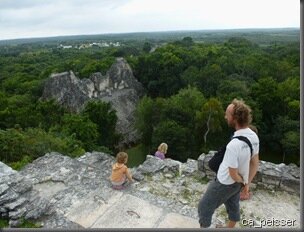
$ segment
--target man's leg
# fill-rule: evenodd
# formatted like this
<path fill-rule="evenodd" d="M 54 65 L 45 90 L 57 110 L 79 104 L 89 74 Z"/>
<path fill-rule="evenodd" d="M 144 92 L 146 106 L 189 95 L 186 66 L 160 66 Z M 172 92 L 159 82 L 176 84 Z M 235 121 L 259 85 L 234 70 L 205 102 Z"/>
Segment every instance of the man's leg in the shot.
<path fill-rule="evenodd" d="M 229 223 L 228 221 L 227 226 L 228 228 L 232 228 L 235 227 L 236 224 L 239 220 L 240 222 L 240 206 L 239 202 L 240 196 L 240 192 L 241 186 L 236 186 L 236 193 L 232 196 L 224 203 L 228 214 Z"/>
<path fill-rule="evenodd" d="M 216 208 L 218 208 L 222 202 L 220 202 L 221 198 L 221 192 L 219 188 L 220 183 L 215 181 L 211 181 L 206 191 L 200 201 L 198 207 L 198 211 L 200 227 L 203 228 L 210 227 L 212 219 L 212 216 Z"/>
<path fill-rule="evenodd" d="M 235 221 L 228 220 L 230 221 L 227 223 L 227 228 L 234 228 L 237 222 Z"/>

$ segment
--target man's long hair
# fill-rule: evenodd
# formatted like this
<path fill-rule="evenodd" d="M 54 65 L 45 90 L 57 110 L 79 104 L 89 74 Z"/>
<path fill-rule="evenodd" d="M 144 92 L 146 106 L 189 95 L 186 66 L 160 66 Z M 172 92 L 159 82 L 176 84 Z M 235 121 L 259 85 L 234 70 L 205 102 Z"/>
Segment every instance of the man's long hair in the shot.
<path fill-rule="evenodd" d="M 243 100 L 234 99 L 231 103 L 234 107 L 233 117 L 239 125 L 239 126 L 243 127 L 244 126 L 249 126 L 252 121 L 251 109 L 248 105 L 247 106 Z"/>

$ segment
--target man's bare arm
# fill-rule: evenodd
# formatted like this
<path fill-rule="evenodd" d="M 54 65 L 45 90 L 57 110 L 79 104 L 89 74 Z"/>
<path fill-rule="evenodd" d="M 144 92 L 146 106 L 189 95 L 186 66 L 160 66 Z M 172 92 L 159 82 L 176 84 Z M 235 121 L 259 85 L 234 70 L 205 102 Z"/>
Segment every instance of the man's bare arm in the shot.
<path fill-rule="evenodd" d="M 248 181 L 249 183 L 247 184 L 250 184 L 256 174 L 258 170 L 259 164 L 259 155 L 257 154 L 255 155 L 254 155 L 250 161 L 249 177 Z"/>
<path fill-rule="evenodd" d="M 229 166 L 229 174 L 233 180 L 239 183 L 243 183 L 244 182 L 242 176 L 238 173 L 238 169 L 236 168 L 230 168 Z"/>

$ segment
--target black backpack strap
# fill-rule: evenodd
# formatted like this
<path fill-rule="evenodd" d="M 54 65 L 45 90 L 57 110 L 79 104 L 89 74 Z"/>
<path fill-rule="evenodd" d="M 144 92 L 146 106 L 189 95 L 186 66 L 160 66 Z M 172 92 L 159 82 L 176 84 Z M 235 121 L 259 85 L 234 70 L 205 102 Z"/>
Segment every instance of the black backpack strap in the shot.
<path fill-rule="evenodd" d="M 244 136 L 236 136 L 232 138 L 232 139 L 236 138 L 244 142 L 249 146 L 251 153 L 251 158 L 253 154 L 253 150 L 252 145 L 248 138 Z"/>

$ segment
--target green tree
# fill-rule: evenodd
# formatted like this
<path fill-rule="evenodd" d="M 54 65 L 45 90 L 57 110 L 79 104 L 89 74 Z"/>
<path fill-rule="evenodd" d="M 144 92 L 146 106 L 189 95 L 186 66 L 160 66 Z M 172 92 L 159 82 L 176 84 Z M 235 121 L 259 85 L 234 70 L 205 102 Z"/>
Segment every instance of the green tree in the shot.
<path fill-rule="evenodd" d="M 8 116 L 9 112 L 7 110 L 8 104 L 8 100 L 6 94 L 4 92 L 0 91 L 0 129 L 2 129 L 6 128 L 6 120 Z"/>
<path fill-rule="evenodd" d="M 192 46 L 194 43 L 192 37 L 184 37 L 181 42 L 182 44 L 183 45 L 187 47 Z"/>
<path fill-rule="evenodd" d="M 251 94 L 255 100 L 258 104 L 263 113 L 263 119 L 271 128 L 271 122 L 272 124 L 278 112 L 279 114 L 282 103 L 278 94 L 278 83 L 271 77 L 266 77 L 258 80 L 258 82 L 252 85 L 251 92 Z M 277 104 L 272 104 L 275 103 Z"/>
<path fill-rule="evenodd" d="M 204 141 L 205 147 L 207 143 L 207 137 L 210 132 L 222 131 L 222 127 L 224 119 L 224 111 L 221 103 L 218 99 L 214 98 L 210 98 L 202 107 L 201 111 L 197 114 L 197 122 L 198 122 L 205 126 L 203 127 L 204 132 L 201 133 L 203 133 Z"/>
<path fill-rule="evenodd" d="M 160 69 L 158 86 L 157 86 L 159 93 L 160 96 L 170 96 L 174 94 L 179 90 L 181 86 L 180 75 L 181 71 L 183 70 L 184 64 L 182 59 L 172 52 L 167 51 L 162 53 L 161 60 L 159 61 L 162 68 L 162 69 L 161 71 Z"/>
<path fill-rule="evenodd" d="M 182 89 L 175 95 L 171 96 L 167 101 L 167 105 L 163 111 L 164 115 L 165 118 L 169 118 L 179 123 L 179 124 L 189 128 L 194 129 L 195 119 L 196 112 L 198 112 L 204 103 L 205 101 L 204 95 L 196 88 L 194 87 L 187 87 L 189 88 Z"/>
<path fill-rule="evenodd" d="M 216 64 L 211 64 L 206 66 L 200 70 L 200 89 L 204 94 L 207 97 L 211 97 L 216 95 L 216 91 L 220 82 L 221 82 L 224 76 L 222 70 L 220 66 Z"/>
<path fill-rule="evenodd" d="M 18 162 L 20 162 L 24 165 L 29 162 L 43 155 L 48 152 L 56 151 L 69 156 L 76 157 L 83 154 L 85 151 L 81 146 L 81 142 L 70 136 L 63 136 L 59 134 L 55 134 L 51 132 L 46 132 L 39 128 L 29 128 L 24 130 L 20 129 L 14 129 L 0 130 L 0 147 L 2 148 L 0 153 L 0 157 L 2 161 L 8 164 L 14 163 L 15 166 L 19 166 Z"/>
<path fill-rule="evenodd" d="M 190 130 L 181 126 L 177 123 L 173 121 L 167 120 L 168 121 L 163 121 L 158 124 L 155 128 L 155 130 L 152 137 L 152 143 L 154 147 L 156 147 L 162 142 L 166 142 L 168 145 L 168 152 L 167 157 L 185 162 L 190 156 L 189 152 L 189 148 L 188 139 L 191 134 Z"/>
<path fill-rule="evenodd" d="M 103 102 L 99 101 L 89 101 L 82 112 L 82 115 L 87 116 L 91 121 L 97 125 L 97 130 L 99 134 L 99 139 L 98 137 L 97 143 L 102 146 L 108 147 L 108 148 L 112 149 L 118 144 L 120 137 L 121 136 L 117 134 L 115 130 L 117 121 L 116 111 L 112 108 L 110 103 Z"/>
<path fill-rule="evenodd" d="M 149 42 L 145 42 L 143 46 L 143 51 L 146 53 L 150 52 L 152 48 L 151 44 Z"/>
<path fill-rule="evenodd" d="M 152 138 L 153 130 L 153 126 L 155 123 L 154 118 L 155 120 L 155 115 L 159 113 L 159 111 L 154 107 L 154 103 L 152 99 L 146 96 L 144 96 L 137 105 L 135 114 L 136 120 L 135 126 L 141 135 L 141 141 L 144 145 L 150 149 L 151 147 Z"/>
<path fill-rule="evenodd" d="M 300 159 L 299 155 L 300 151 L 300 136 L 299 131 L 289 131 L 285 133 L 281 141 L 284 151 L 284 156 L 286 155 L 289 155 L 294 157 L 294 159 L 288 159 L 292 161 L 299 165 L 300 163 Z M 286 162 L 285 157 L 283 158 L 283 162 Z"/>
<path fill-rule="evenodd" d="M 91 151 L 95 149 L 97 141 L 99 134 L 97 130 L 97 125 L 91 121 L 88 117 L 76 114 L 65 114 L 62 120 L 62 123 L 61 132 L 69 136 L 73 136 L 78 140 L 82 142 L 83 146 L 87 151 Z"/>
<path fill-rule="evenodd" d="M 7 105 L 5 109 L 0 113 L 0 116 L 2 113 L 4 117 L 5 116 L 4 120 L 3 125 L 5 125 L 5 128 L 11 128 L 16 127 L 14 126 L 18 124 L 18 125 L 23 128 L 32 127 L 37 127 L 39 122 L 35 113 L 35 109 L 34 100 L 29 94 L 19 95 L 16 94 L 11 96 L 7 98 Z"/>
<path fill-rule="evenodd" d="M 286 114 L 291 118 L 296 120 L 300 120 L 300 82 L 299 77 L 295 77 L 297 78 L 288 78 L 282 82 L 278 84 L 278 95 L 284 104 L 281 105 L 281 114 L 286 115 Z"/>
<path fill-rule="evenodd" d="M 245 100 L 249 98 L 250 92 L 250 90 L 246 82 L 246 81 L 233 78 L 228 78 L 230 79 L 225 79 L 221 81 L 216 92 L 216 94 L 221 101 L 222 101 L 223 105 L 226 105 L 230 103 L 232 99 L 236 98 L 240 99 L 241 98 Z"/>
<path fill-rule="evenodd" d="M 39 100 L 36 105 L 36 112 L 37 118 L 39 121 L 39 126 L 47 131 L 49 128 L 58 124 L 61 124 L 62 118 L 66 110 L 61 106 L 54 100 L 42 101 Z"/>
<path fill-rule="evenodd" d="M 181 79 L 184 86 L 188 86 L 189 85 L 197 87 L 199 87 L 200 81 L 200 73 L 199 69 L 195 66 L 190 65 L 181 75 Z"/>
<path fill-rule="evenodd" d="M 282 161 L 280 162 L 286 162 L 286 161 L 298 163 L 300 159 L 300 129 L 298 121 L 290 119 L 287 115 L 283 116 L 278 116 L 275 121 L 273 137 L 276 142 L 277 140 L 283 153 Z M 284 156 L 287 155 L 286 157 Z"/>

